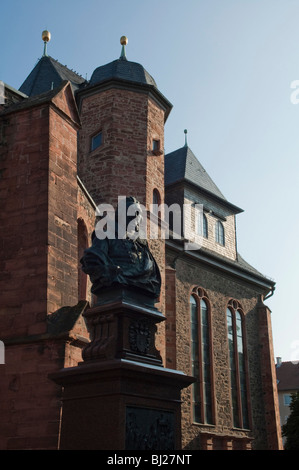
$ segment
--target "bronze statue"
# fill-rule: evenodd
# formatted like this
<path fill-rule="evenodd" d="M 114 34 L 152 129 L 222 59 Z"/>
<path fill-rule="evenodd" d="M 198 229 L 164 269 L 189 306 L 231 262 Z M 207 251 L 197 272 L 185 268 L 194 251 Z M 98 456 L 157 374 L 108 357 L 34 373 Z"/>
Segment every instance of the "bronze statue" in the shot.
<path fill-rule="evenodd" d="M 111 239 L 108 237 L 100 240 L 94 231 L 93 235 L 92 246 L 85 251 L 81 261 L 83 271 L 89 275 L 92 283 L 91 291 L 100 298 L 105 289 L 118 288 L 127 288 L 137 293 L 144 294 L 154 300 L 159 297 L 161 285 L 161 278 L 159 269 L 156 262 L 149 249 L 147 240 L 140 238 L 139 227 L 140 213 L 138 201 L 132 197 L 126 197 L 126 210 L 133 204 L 136 209 L 133 216 L 128 216 L 128 209 L 126 213 L 126 229 L 135 217 L 136 220 L 134 237 L 126 231 L 125 236 L 119 237 L 118 222 L 120 218 L 119 205 L 117 209 L 115 229 L 115 238 Z"/>

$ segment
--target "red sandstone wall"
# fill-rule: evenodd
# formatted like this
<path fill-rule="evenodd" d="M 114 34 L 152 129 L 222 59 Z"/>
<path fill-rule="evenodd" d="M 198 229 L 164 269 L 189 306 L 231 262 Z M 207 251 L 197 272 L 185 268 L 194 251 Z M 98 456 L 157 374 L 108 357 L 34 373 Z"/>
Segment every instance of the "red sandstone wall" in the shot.
<path fill-rule="evenodd" d="M 5 337 L 10 334 L 19 335 L 28 335 L 45 331 L 45 318 L 47 311 L 47 265 L 48 185 L 49 112 L 47 106 L 37 108 L 27 109 L 5 117 L 2 121 L 3 135 L 0 150 L 1 154 L 0 161 L 0 202 L 1 206 L 0 217 L 1 242 L 0 247 L 0 283 L 1 301 L 0 314 L 1 336 Z"/>
<path fill-rule="evenodd" d="M 87 189 L 97 204 L 101 202 L 116 204 L 118 195 L 125 196 L 134 195 L 144 204 L 145 199 L 146 181 L 147 117 L 147 95 L 139 94 L 125 90 L 111 89 L 84 98 L 80 112 L 82 127 L 79 133 L 78 147 L 79 155 L 78 173 Z M 103 142 L 101 146 L 92 152 L 90 151 L 91 137 L 99 131 L 103 132 Z"/>
<path fill-rule="evenodd" d="M 82 257 L 85 249 L 91 245 L 91 238 L 95 223 L 95 207 L 88 197 L 84 189 L 83 190 L 79 183 L 77 198 L 78 203 L 77 207 L 78 227 L 78 279 L 79 283 L 78 288 L 78 300 L 85 299 L 89 301 L 91 306 L 94 300 L 92 293 L 91 292 L 91 283 L 89 277 L 82 270 L 80 260 Z"/>
<path fill-rule="evenodd" d="M 269 450 L 282 450 L 283 448 L 281 431 L 279 405 L 278 397 L 276 372 L 275 368 L 272 329 L 271 322 L 271 312 L 262 302 L 258 305 L 259 323 L 260 353 L 263 390 L 265 405 L 265 416 L 268 446 Z"/>
<path fill-rule="evenodd" d="M 86 328 L 81 317 L 71 332 L 62 328 L 63 336 L 51 337 L 47 329 L 47 315 L 62 306 L 76 304 L 78 299 L 77 274 L 77 199 L 76 160 L 76 137 L 78 125 L 75 105 L 69 84 L 45 101 L 31 104 L 26 102 L 25 107 L 0 116 L 0 205 L 0 290 L 1 294 L 0 315 L 0 333 L 5 345 L 5 364 L 0 366 L 0 413 L 1 417 L 0 434 L 0 449 L 56 449 L 58 445 L 60 414 L 60 388 L 48 378 L 48 374 L 66 366 L 74 365 L 81 360 L 81 345 L 75 335 L 86 336 Z"/>
<path fill-rule="evenodd" d="M 49 135 L 49 194 L 48 215 L 49 219 L 48 232 L 48 262 L 49 266 L 48 285 L 48 309 L 49 313 L 65 305 L 76 305 L 78 298 L 78 283 L 77 260 L 78 255 L 77 236 L 77 154 L 77 133 L 72 124 L 59 115 L 55 110 L 50 109 Z"/>

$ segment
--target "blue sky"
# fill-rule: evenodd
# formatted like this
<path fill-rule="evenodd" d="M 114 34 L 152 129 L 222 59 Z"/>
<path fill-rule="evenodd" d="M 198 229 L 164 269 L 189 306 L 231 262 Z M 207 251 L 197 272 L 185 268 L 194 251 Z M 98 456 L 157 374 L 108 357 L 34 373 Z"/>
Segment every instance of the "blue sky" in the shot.
<path fill-rule="evenodd" d="M 121 48 L 119 41 L 121 35 L 128 36 L 127 58 L 142 64 L 155 79 L 160 90 L 174 106 L 165 126 L 165 152 L 167 153 L 184 145 L 184 128 L 188 129 L 188 144 L 228 200 L 245 210 L 237 218 L 238 250 L 248 262 L 277 283 L 275 295 L 266 302 L 272 311 L 272 322 L 275 356 L 282 356 L 282 361 L 299 359 L 299 305 L 297 297 L 299 288 L 298 212 L 299 190 L 299 104 L 291 104 L 291 83 L 299 78 L 299 0 L 173 0 L 84 0 L 51 0 L 44 2 L 33 0 L 1 0 L 0 9 L 1 28 L 0 33 L 1 54 L 0 79 L 18 89 L 44 51 L 40 33 L 46 28 L 51 31 L 52 39 L 48 46 L 48 54 L 88 78 L 96 67 L 119 57 Z"/>

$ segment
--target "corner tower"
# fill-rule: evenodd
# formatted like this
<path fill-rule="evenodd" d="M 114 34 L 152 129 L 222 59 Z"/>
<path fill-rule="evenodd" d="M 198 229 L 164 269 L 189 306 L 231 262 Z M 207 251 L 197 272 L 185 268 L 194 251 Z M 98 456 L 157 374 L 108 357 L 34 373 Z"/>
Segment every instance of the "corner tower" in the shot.
<path fill-rule="evenodd" d="M 88 84 L 77 92 L 77 99 L 82 125 L 78 140 L 78 173 L 85 186 L 97 204 L 102 203 L 116 204 L 118 196 L 126 196 L 133 195 L 149 210 L 149 204 L 152 203 L 154 190 L 158 191 L 160 202 L 164 202 L 164 125 L 172 106 L 158 89 L 155 81 L 142 65 L 127 60 L 125 48 L 128 41 L 124 35 L 121 39 L 122 48 L 120 58 L 95 69 Z"/>

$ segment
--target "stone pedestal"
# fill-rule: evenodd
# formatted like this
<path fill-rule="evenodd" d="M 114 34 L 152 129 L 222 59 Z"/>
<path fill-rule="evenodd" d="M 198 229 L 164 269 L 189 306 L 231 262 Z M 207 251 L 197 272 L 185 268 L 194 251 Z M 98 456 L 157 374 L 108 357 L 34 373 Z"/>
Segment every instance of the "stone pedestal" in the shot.
<path fill-rule="evenodd" d="M 155 340 L 156 324 L 166 318 L 151 305 L 139 298 L 135 302 L 126 291 L 117 292 L 113 302 L 103 300 L 97 306 L 89 310 L 84 314 L 91 332 L 91 341 L 82 353 L 84 361 L 76 367 L 63 369 L 49 377 L 63 387 L 63 398 L 60 449 L 119 450 L 179 450 L 181 446 L 181 390 L 192 383 L 194 379 L 178 371 L 164 368 L 159 352 L 155 349 Z"/>

